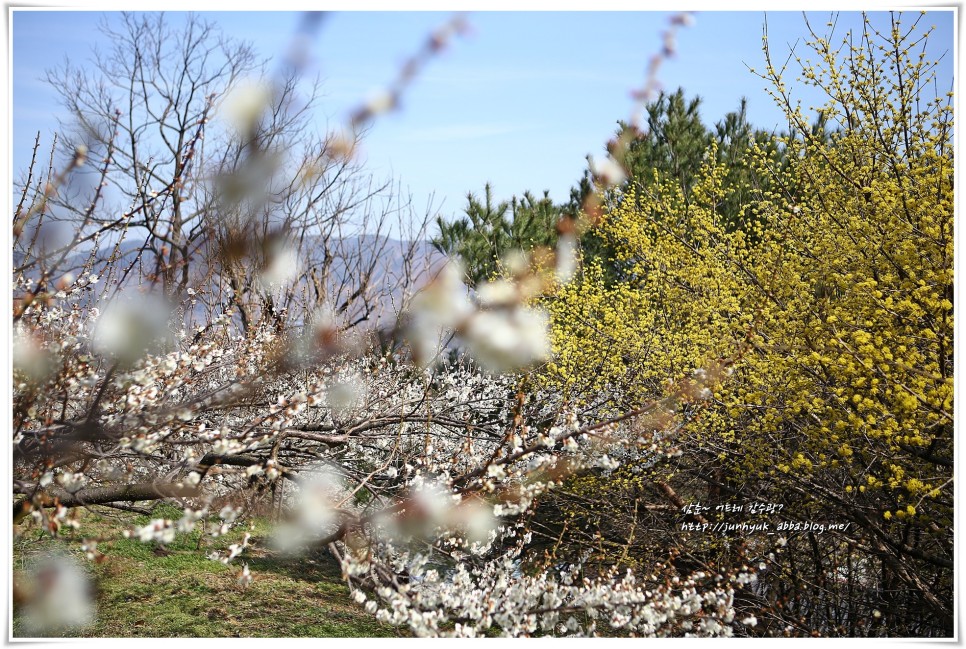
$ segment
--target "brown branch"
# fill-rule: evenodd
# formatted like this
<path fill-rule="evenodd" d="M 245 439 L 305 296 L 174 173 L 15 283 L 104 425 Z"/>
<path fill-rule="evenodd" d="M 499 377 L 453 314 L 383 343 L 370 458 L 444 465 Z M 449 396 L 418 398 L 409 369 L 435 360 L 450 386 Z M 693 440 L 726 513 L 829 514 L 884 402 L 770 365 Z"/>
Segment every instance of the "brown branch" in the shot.
<path fill-rule="evenodd" d="M 218 455 L 209 453 L 204 456 L 195 469 L 203 473 L 207 472 L 210 468 L 217 465 L 250 467 L 248 466 L 264 465 L 266 460 L 244 455 Z M 297 478 L 297 474 L 290 469 L 279 464 L 276 464 L 276 469 L 280 472 L 282 476 L 293 481 Z"/>
<path fill-rule="evenodd" d="M 24 498 L 14 505 L 14 523 L 20 522 L 35 504 L 44 507 L 54 507 L 58 505 L 69 508 L 80 506 L 118 502 L 132 502 L 148 500 L 156 500 L 172 497 L 194 497 L 200 494 L 198 487 L 179 483 L 140 483 L 136 484 L 85 488 L 73 493 L 67 491 L 59 486 L 49 485 L 32 498 Z M 30 492 L 36 490 L 36 486 L 28 485 L 21 485 L 24 491 Z"/>

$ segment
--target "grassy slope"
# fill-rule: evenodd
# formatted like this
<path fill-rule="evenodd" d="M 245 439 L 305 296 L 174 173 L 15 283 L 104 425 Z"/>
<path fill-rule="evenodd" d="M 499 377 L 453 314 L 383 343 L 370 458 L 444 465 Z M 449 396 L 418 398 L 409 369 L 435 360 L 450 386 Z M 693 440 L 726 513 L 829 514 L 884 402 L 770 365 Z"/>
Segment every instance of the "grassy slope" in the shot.
<path fill-rule="evenodd" d="M 108 558 L 99 564 L 84 561 L 97 588 L 97 617 L 91 626 L 73 635 L 92 637 L 388 637 L 404 635 L 401 629 L 378 623 L 351 600 L 336 564 L 321 557 L 278 558 L 265 549 L 268 526 L 260 521 L 252 532 L 251 546 L 228 567 L 205 557 L 206 549 L 196 549 L 202 532 L 183 535 L 163 550 L 155 544 L 128 539 L 100 543 L 98 549 Z M 49 550 L 65 547 L 80 557 L 81 538 L 113 536 L 125 525 L 147 523 L 148 517 L 84 512 L 80 531 L 55 540 L 34 527 L 26 529 L 14 543 L 14 569 Z M 244 530 L 233 530 L 227 536 L 210 541 L 209 549 L 222 549 L 239 540 Z M 245 589 L 236 580 L 243 563 L 248 563 L 254 581 Z M 154 516 L 178 517 L 177 512 L 158 509 Z M 18 635 L 19 625 L 15 617 L 14 635 Z"/>

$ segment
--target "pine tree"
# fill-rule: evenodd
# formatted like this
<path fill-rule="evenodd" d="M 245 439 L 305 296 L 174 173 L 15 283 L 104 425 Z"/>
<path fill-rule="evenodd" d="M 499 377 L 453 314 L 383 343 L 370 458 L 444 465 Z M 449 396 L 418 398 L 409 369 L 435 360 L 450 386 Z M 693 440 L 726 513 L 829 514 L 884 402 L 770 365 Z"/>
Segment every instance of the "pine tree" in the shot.
<path fill-rule="evenodd" d="M 554 204 L 546 190 L 541 198 L 535 198 L 529 191 L 525 191 L 520 199 L 515 196 L 509 201 L 495 201 L 491 185 L 486 183 L 482 201 L 471 192 L 467 194 L 467 203 L 463 216 L 448 222 L 441 217 L 436 218 L 440 233 L 432 241 L 433 247 L 451 257 L 457 257 L 463 263 L 467 280 L 475 284 L 493 277 L 499 272 L 500 266 L 506 255 L 515 250 L 528 251 L 541 246 L 551 246 L 556 238 L 556 226 L 562 215 L 562 209 Z"/>

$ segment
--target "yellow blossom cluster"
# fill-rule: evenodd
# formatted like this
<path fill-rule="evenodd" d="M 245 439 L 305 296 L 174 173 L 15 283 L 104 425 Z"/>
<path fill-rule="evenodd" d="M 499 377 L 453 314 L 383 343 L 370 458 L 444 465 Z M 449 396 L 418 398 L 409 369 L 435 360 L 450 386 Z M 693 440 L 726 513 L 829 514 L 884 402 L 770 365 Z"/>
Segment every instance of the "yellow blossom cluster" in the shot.
<path fill-rule="evenodd" d="M 575 401 L 597 401 L 608 389 L 616 400 L 643 400 L 664 394 L 671 383 L 725 358 L 734 360 L 734 374 L 714 387 L 713 397 L 688 429 L 696 444 L 718 449 L 731 479 L 788 485 L 815 496 L 815 484 L 844 500 L 863 497 L 890 521 L 924 517 L 924 523 L 951 524 L 953 349 L 953 165 L 951 99 L 945 96 L 927 102 L 920 97 L 931 68 L 904 50 L 901 33 L 883 35 L 886 51 L 849 56 L 820 42 L 812 44 L 820 58 L 802 80 L 825 91 L 827 130 L 814 133 L 773 67 L 764 72 L 796 130 L 781 139 L 779 153 L 752 146 L 744 160 L 762 181 L 756 198 L 744 206 L 738 228 L 724 222 L 718 208 L 733 189 L 721 183 L 727 171 L 712 149 L 689 197 L 671 180 L 615 194 L 596 231 L 614 251 L 621 280 L 609 283 L 594 263 L 551 301 L 554 358 L 544 380 L 567 391 Z"/>

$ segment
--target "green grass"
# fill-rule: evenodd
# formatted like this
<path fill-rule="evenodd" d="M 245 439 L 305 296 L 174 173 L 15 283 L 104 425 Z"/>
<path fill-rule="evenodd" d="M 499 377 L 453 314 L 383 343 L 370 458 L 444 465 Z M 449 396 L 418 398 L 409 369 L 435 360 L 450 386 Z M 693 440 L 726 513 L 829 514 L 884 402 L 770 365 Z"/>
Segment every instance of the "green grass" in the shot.
<path fill-rule="evenodd" d="M 206 557 L 206 553 L 239 541 L 245 529 L 232 530 L 227 536 L 215 539 L 205 538 L 199 550 L 200 530 L 178 537 L 173 544 L 160 548 L 157 544 L 122 538 L 97 545 L 107 558 L 99 564 L 82 559 L 95 585 L 97 614 L 92 625 L 71 635 L 82 637 L 393 637 L 406 635 L 405 630 L 379 623 L 351 600 L 336 563 L 323 555 L 289 558 L 279 557 L 266 548 L 269 527 L 264 520 L 256 522 L 249 548 L 228 567 Z M 82 538 L 116 536 L 124 526 L 147 523 L 147 516 L 83 513 L 80 531 L 55 539 L 35 528 L 25 528 L 14 544 L 14 568 L 22 568 L 33 557 L 62 547 L 79 556 Z M 254 581 L 245 589 L 236 582 L 243 563 L 248 563 Z M 179 510 L 156 508 L 153 517 L 179 518 Z M 20 635 L 21 626 L 15 616 L 14 636 Z"/>

